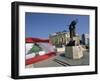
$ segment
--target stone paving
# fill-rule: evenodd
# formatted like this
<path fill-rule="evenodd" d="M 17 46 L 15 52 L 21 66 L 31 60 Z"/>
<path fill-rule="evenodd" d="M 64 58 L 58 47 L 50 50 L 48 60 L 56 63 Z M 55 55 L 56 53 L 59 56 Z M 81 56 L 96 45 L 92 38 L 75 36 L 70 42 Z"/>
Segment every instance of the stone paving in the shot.
<path fill-rule="evenodd" d="M 78 66 L 89 65 L 89 52 L 87 51 L 82 52 L 84 53 L 84 56 L 80 59 L 74 59 L 66 58 L 64 53 L 58 53 L 57 56 L 55 56 L 46 60 L 33 64 L 34 69 L 35 68 L 44 67 L 57 67 L 64 66 L 62 67 L 71 66 Z M 56 59 L 56 60 L 55 61 L 55 59 Z"/>

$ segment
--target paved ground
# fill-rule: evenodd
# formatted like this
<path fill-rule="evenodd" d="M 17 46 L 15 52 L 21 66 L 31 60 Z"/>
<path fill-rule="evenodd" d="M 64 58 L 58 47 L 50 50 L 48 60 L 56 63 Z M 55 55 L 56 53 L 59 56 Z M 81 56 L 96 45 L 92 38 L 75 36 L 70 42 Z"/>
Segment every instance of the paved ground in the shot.
<path fill-rule="evenodd" d="M 58 53 L 57 56 L 52 57 L 48 59 L 38 62 L 34 64 L 31 64 L 29 67 L 28 65 L 29 69 L 31 67 L 37 68 L 42 67 L 57 67 L 64 66 L 62 67 L 71 66 L 78 66 L 82 65 L 80 66 L 85 65 L 89 65 L 89 52 L 87 51 L 82 52 L 84 53 L 84 56 L 80 59 L 76 60 L 68 58 L 66 58 L 64 53 Z M 41 48 L 42 46 L 42 48 L 45 52 L 49 52 L 54 51 L 53 47 L 49 44 L 42 43 L 38 43 Z M 33 46 L 30 44 L 29 44 L 27 48 L 27 50 L 31 49 L 29 48 Z"/>
<path fill-rule="evenodd" d="M 89 65 L 89 52 L 85 51 L 84 52 L 83 51 L 84 55 L 81 59 L 75 60 L 68 58 L 67 59 L 64 55 L 64 53 L 58 53 L 57 56 L 55 56 L 51 58 L 37 63 L 33 64 L 33 67 L 37 68 L 42 67 L 56 67 L 65 66 L 63 67 L 70 66 L 78 66 L 82 65 L 80 66 L 85 65 Z"/>

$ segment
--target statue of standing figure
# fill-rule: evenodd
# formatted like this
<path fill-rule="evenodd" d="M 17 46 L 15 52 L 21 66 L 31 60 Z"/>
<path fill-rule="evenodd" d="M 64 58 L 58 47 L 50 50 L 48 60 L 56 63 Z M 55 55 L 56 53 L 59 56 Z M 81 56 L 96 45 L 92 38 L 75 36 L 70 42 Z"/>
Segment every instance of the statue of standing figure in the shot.
<path fill-rule="evenodd" d="M 76 36 L 76 32 L 75 29 L 76 29 L 75 25 L 77 24 L 77 20 L 73 20 L 69 26 L 70 36 L 70 38 L 74 38 L 72 37 Z"/>

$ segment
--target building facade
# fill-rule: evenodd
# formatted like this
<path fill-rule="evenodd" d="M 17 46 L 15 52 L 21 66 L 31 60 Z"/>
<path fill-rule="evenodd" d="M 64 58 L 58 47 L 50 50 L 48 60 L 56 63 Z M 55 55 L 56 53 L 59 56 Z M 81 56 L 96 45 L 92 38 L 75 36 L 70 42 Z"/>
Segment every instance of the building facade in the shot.
<path fill-rule="evenodd" d="M 50 41 L 51 43 L 57 47 L 62 47 L 62 46 L 67 44 L 68 42 L 69 44 L 70 38 L 70 33 L 68 32 L 56 32 L 58 33 L 51 34 L 49 35 Z"/>
<path fill-rule="evenodd" d="M 82 34 L 82 44 L 85 45 L 89 45 L 89 34 Z"/>

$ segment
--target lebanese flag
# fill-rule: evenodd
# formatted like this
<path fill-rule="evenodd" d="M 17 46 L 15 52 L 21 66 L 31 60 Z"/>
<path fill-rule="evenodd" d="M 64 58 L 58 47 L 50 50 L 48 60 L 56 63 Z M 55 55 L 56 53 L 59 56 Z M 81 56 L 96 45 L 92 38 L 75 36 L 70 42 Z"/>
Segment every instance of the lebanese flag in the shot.
<path fill-rule="evenodd" d="M 26 58 L 25 63 L 27 65 L 32 64 L 43 61 L 44 60 L 48 59 L 56 55 L 56 53 L 52 45 L 50 44 L 48 39 L 44 39 L 34 38 L 26 38 L 26 56 L 25 60 Z M 44 50 L 39 52 L 39 56 L 35 56 L 36 54 L 34 52 L 30 54 L 27 54 L 30 49 L 31 49 L 35 42 L 37 44 Z"/>

